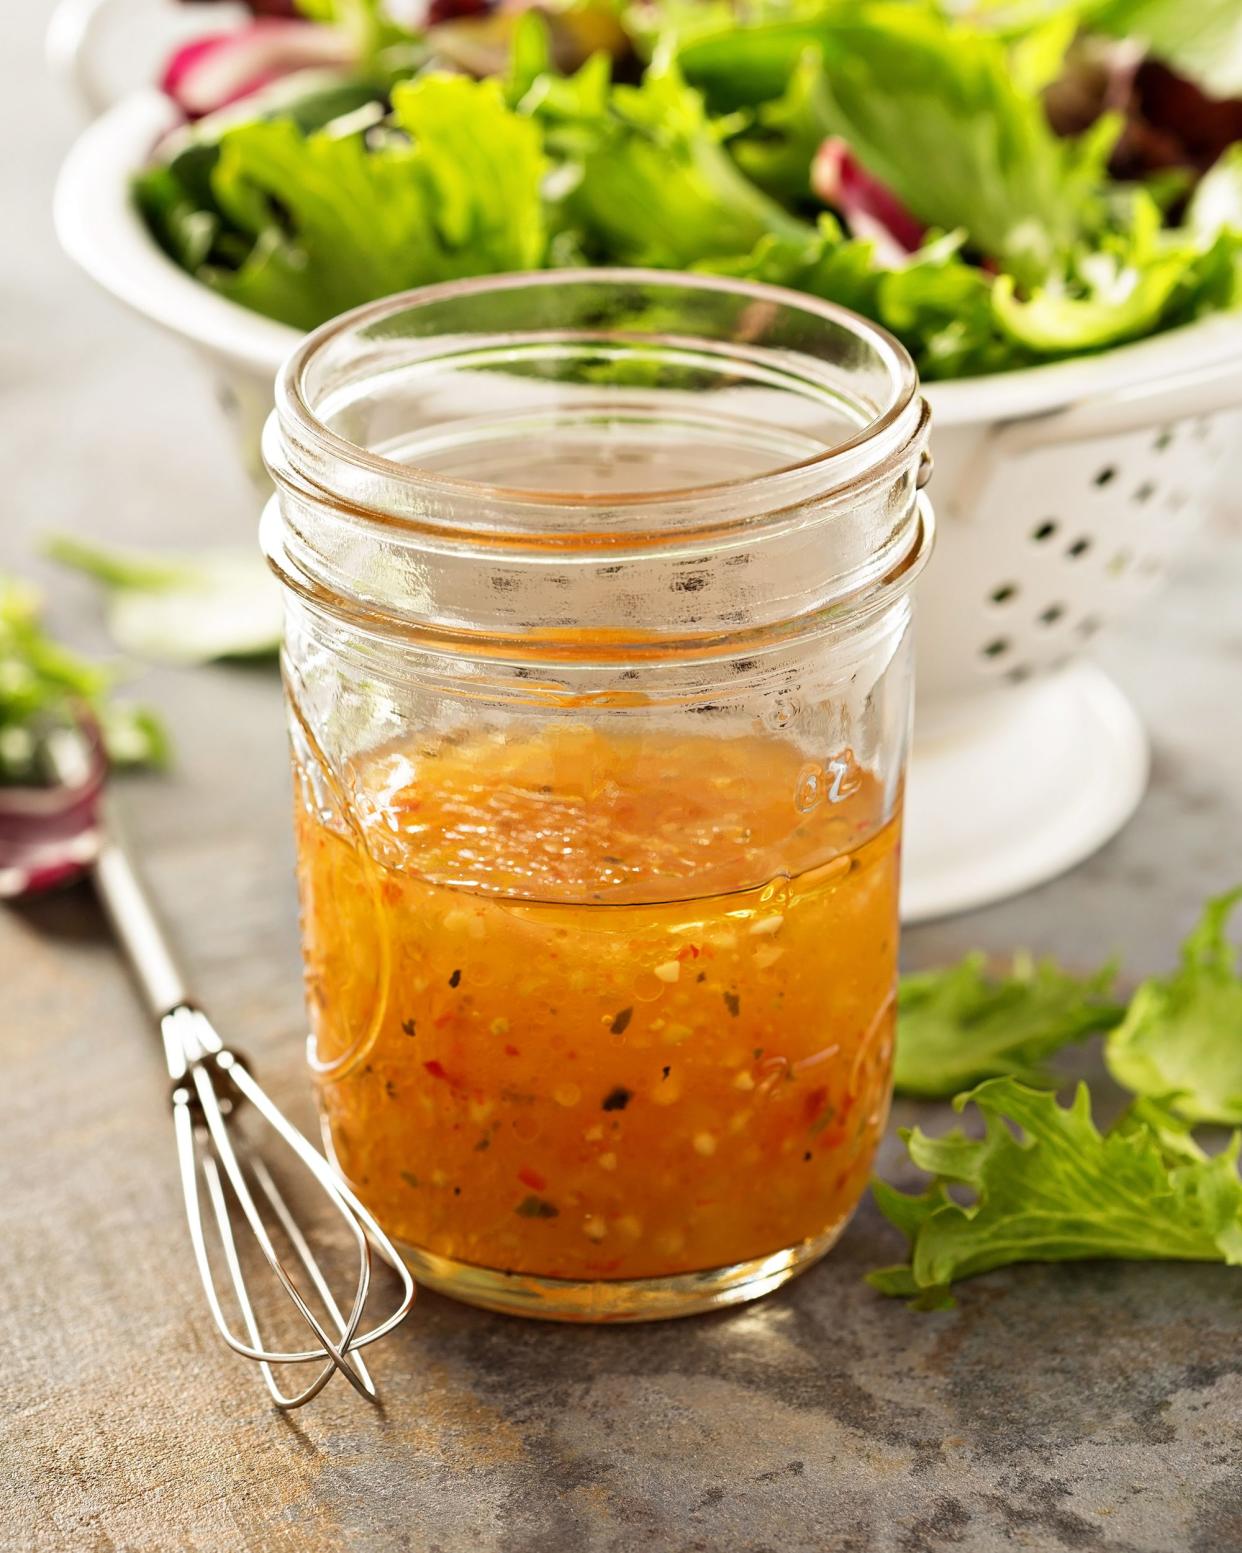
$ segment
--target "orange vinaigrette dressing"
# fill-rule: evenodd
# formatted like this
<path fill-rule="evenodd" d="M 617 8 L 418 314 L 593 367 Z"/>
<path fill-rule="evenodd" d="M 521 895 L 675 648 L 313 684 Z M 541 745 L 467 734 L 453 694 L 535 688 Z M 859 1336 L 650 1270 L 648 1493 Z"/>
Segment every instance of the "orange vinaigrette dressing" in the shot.
<path fill-rule="evenodd" d="M 383 750 L 354 764 L 361 834 L 348 839 L 315 815 L 303 780 L 297 822 L 305 958 L 321 1101 L 339 1167 L 387 1229 L 407 1245 L 478 1267 L 570 1280 L 655 1278 L 738 1263 L 836 1233 L 860 1198 L 886 1114 L 894 1023 L 899 819 L 883 820 L 877 783 L 855 767 L 832 803 L 821 785 L 805 813 L 806 759 L 781 741 L 652 735 L 633 739 L 574 728 L 516 744 L 482 737 L 425 750 Z"/>

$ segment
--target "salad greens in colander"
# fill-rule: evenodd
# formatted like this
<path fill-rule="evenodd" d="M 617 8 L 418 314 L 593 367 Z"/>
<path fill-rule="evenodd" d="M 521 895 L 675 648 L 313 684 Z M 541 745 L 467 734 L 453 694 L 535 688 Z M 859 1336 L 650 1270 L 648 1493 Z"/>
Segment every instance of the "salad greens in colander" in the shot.
<path fill-rule="evenodd" d="M 845 304 L 885 324 L 905 342 L 929 379 L 1012 369 L 1138 339 L 1242 302 L 1242 9 L 1229 0 L 969 0 L 967 8 L 918 0 L 586 0 L 512 12 L 483 0 L 434 0 L 421 29 L 404 28 L 374 0 L 313 0 L 314 24 L 268 18 L 211 45 L 211 79 L 228 105 L 207 113 L 193 74 L 206 46 L 172 64 L 165 84 L 191 115 L 135 182 L 136 198 L 155 236 L 178 263 L 223 296 L 301 329 L 390 291 L 466 275 L 557 265 L 620 264 L 691 269 L 778 283 Z M 340 63 L 324 71 L 323 27 L 335 28 Z"/>

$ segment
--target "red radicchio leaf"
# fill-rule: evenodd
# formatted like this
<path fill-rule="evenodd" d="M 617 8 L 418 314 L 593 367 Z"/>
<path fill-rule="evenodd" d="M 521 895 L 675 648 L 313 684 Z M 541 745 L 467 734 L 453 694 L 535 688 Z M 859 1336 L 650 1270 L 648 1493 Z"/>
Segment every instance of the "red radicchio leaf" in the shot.
<path fill-rule="evenodd" d="M 84 720 L 81 726 L 87 757 L 85 768 L 75 783 L 38 787 L 0 785 L 0 900 L 41 892 L 79 877 L 90 865 L 99 847 L 99 807 L 108 767 L 98 726 Z"/>
<path fill-rule="evenodd" d="M 847 142 L 839 137 L 830 137 L 821 144 L 812 166 L 811 183 L 816 196 L 839 212 L 855 237 L 873 239 L 880 262 L 890 265 L 897 264 L 920 247 L 926 229 L 904 206 L 894 193 L 864 170 L 854 156 Z"/>
<path fill-rule="evenodd" d="M 197 119 L 246 97 L 271 82 L 293 72 L 312 67 L 348 67 L 353 59 L 348 39 L 336 29 L 299 21 L 268 17 L 236 30 L 202 37 L 176 50 L 166 67 L 160 85 L 190 119 Z"/>

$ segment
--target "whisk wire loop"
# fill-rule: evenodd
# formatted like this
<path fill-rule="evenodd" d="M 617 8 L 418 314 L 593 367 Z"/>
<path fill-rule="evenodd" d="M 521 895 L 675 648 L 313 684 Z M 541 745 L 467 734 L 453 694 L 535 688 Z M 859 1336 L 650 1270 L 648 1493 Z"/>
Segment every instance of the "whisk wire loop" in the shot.
<path fill-rule="evenodd" d="M 180 1177 L 194 1258 L 212 1318 L 225 1343 L 238 1354 L 257 1362 L 272 1401 L 283 1411 L 298 1407 L 316 1397 L 337 1369 L 365 1399 L 378 1401 L 376 1384 L 357 1350 L 390 1332 L 409 1311 L 416 1290 L 408 1270 L 378 1224 L 305 1137 L 283 1116 L 237 1054 L 224 1046 L 201 1010 L 183 1004 L 163 1017 L 161 1028 L 174 1085 L 172 1098 Z M 254 1109 L 308 1169 L 338 1211 L 352 1237 L 357 1257 L 353 1299 L 345 1316 L 307 1240 L 264 1160 L 247 1146 L 233 1123 L 245 1104 Z M 276 1350 L 266 1344 L 248 1288 L 235 1233 L 235 1210 L 239 1210 L 263 1258 L 319 1346 L 300 1350 Z M 396 1310 L 376 1327 L 359 1332 L 371 1285 L 372 1249 L 398 1274 L 403 1289 Z M 277 1250 L 257 1197 L 261 1199 L 290 1246 L 336 1328 L 333 1333 L 310 1307 Z M 225 1312 L 209 1250 L 203 1203 L 204 1190 L 245 1336 L 238 1335 Z M 274 1366 L 325 1360 L 315 1377 L 299 1392 L 285 1391 L 277 1381 Z"/>

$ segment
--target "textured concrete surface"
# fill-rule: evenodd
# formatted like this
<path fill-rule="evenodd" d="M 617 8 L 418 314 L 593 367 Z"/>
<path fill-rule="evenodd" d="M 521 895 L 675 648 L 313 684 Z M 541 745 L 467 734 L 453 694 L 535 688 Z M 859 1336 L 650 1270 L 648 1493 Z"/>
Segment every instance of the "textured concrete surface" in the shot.
<path fill-rule="evenodd" d="M 5 1114 L 0 1130 L 0 1293 L 7 1325 L 0 1379 L 0 1543 L 10 1549 L 411 1550 L 415 1553 L 985 1553 L 1008 1548 L 1139 1553 L 1231 1553 L 1242 1546 L 1242 1278 L 1218 1268 L 1104 1265 L 1008 1271 L 974 1283 L 955 1311 L 919 1317 L 868 1292 L 860 1274 L 895 1255 L 896 1240 L 868 1206 L 829 1261 L 773 1299 L 735 1313 L 643 1330 L 560 1329 L 496 1318 L 424 1295 L 412 1320 L 375 1358 L 388 1406 L 377 1416 L 337 1385 L 294 1421 L 272 1415 L 253 1376 L 211 1334 L 189 1263 L 157 1051 L 88 895 L 78 893 L 0 914 L 0 1046 Z M 89 528 L 137 543 L 250 535 L 255 515 L 208 396 L 176 350 L 98 298 L 54 251 L 46 209 L 52 171 L 72 126 L 41 86 L 38 5 L 10 8 L 0 60 L 7 240 L 0 251 L 6 504 L 0 563 L 39 572 L 32 548 L 49 528 Z M 1012 904 L 909 934 L 911 965 L 1023 944 L 1087 965 L 1120 948 L 1132 976 L 1166 965 L 1202 897 L 1242 876 L 1242 733 L 1236 713 L 1242 681 L 1242 542 L 1221 524 L 1146 618 L 1101 649 L 1155 733 L 1155 782 L 1132 826 L 1085 868 Z M 127 786 L 126 808 L 210 1007 L 294 1114 L 307 1123 L 279 691 L 268 671 L 152 675 L 144 688 L 168 716 L 180 755 L 173 775 Z M 100 640 L 89 589 L 57 586 L 56 623 L 82 643 Z"/>

